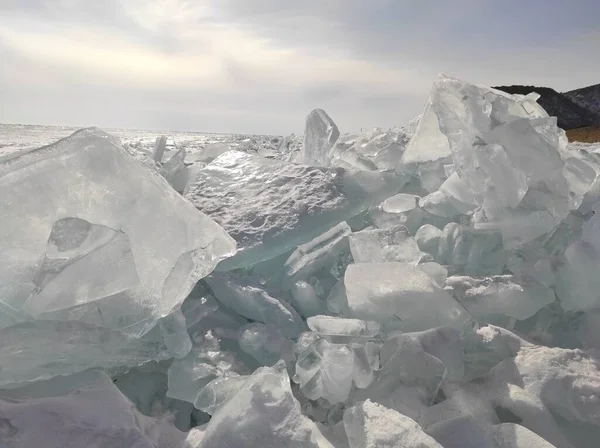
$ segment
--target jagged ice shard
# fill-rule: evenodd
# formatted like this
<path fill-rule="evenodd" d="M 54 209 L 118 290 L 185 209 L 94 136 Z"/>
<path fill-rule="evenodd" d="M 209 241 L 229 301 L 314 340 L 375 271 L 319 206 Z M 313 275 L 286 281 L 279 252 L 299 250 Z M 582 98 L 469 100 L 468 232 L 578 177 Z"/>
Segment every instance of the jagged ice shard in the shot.
<path fill-rule="evenodd" d="M 307 116 L 305 138 L 252 138 L 182 142 L 159 136 L 155 152 L 124 149 L 116 139 L 96 129 L 83 130 L 51 146 L 0 158 L 0 447 L 46 447 L 291 448 L 597 448 L 600 437 L 600 220 L 600 149 L 568 144 L 565 134 L 537 103 L 538 95 L 513 95 L 439 75 L 422 114 L 405 127 L 341 135 L 332 118 L 318 108 Z"/>
<path fill-rule="evenodd" d="M 180 306 L 198 280 L 208 274 L 220 260 L 235 253 L 235 242 L 216 224 L 180 197 L 164 179 L 137 161 L 113 138 L 97 129 L 87 129 L 49 146 L 0 160 L 0 178 L 2 221 L 0 228 L 0 295 L 2 303 L 4 331 L 10 333 L 12 323 L 34 321 L 76 321 L 101 328 L 116 330 L 135 338 L 144 335 L 162 318 L 170 314 Z M 75 338 L 84 334 L 78 331 L 72 334 Z M 19 370 L 14 364 L 9 371 Z"/>
<path fill-rule="evenodd" d="M 439 122 L 439 128 L 448 139 L 456 172 L 466 182 L 480 206 L 475 216 L 475 227 L 481 229 L 496 229 L 502 232 L 505 246 L 509 248 L 532 240 L 556 227 L 567 215 L 569 208 L 569 185 L 563 174 L 564 163 L 560 156 L 556 119 L 548 117 L 544 110 L 527 108 L 528 99 L 520 99 L 493 89 L 468 84 L 442 74 L 434 83 L 431 94 L 433 109 Z"/>

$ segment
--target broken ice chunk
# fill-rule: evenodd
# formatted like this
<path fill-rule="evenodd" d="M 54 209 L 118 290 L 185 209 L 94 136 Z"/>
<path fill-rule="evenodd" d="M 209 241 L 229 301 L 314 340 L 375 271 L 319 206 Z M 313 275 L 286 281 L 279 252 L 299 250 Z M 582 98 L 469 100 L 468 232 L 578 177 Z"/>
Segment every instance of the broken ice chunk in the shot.
<path fill-rule="evenodd" d="M 3 221 L 0 227 L 0 296 L 8 306 L 20 310 L 30 295 L 27 307 L 34 313 L 44 313 L 44 319 L 77 319 L 91 324 L 120 329 L 132 336 L 139 336 L 151 330 L 156 322 L 179 307 L 197 281 L 209 273 L 219 261 L 235 252 L 235 242 L 217 224 L 198 211 L 174 191 L 161 176 L 129 155 L 114 138 L 95 128 L 79 131 L 53 145 L 3 158 L 0 162 L 0 189 L 5 193 L 0 198 Z M 38 286 L 27 275 L 15 276 L 36 269 L 48 249 L 47 260 L 37 278 Z M 105 278 L 106 272 L 115 272 L 112 279 Z"/>
<path fill-rule="evenodd" d="M 228 270 L 237 267 L 247 267 L 275 257 L 311 240 L 341 222 L 362 212 L 372 205 L 397 192 L 404 182 L 402 178 L 388 173 L 368 172 L 351 173 L 340 169 L 328 169 L 292 164 L 277 160 L 267 159 L 238 151 L 230 151 L 220 156 L 200 171 L 190 183 L 184 196 L 198 208 L 220 223 L 237 241 L 239 253 L 220 265 L 218 270 Z"/>
<path fill-rule="evenodd" d="M 343 419 L 350 448 L 381 448 L 388 447 L 417 448 L 443 448 L 433 438 L 426 434 L 420 426 L 413 420 L 393 410 L 367 400 L 347 409 L 344 413 Z"/>
<path fill-rule="evenodd" d="M 342 222 L 328 231 L 309 242 L 298 247 L 290 256 L 284 265 L 284 286 L 289 287 L 299 280 L 306 280 L 313 275 L 322 269 L 331 266 L 339 254 L 347 247 L 348 241 L 348 237 L 352 232 L 350 228 L 346 222 Z"/>
<path fill-rule="evenodd" d="M 246 366 L 240 361 L 234 352 L 227 350 L 218 338 L 213 334 L 208 332 L 204 340 L 194 346 L 187 356 L 181 359 L 175 359 L 168 370 L 168 385 L 167 396 L 173 398 L 193 403 L 199 392 L 214 379 L 224 377 L 237 376 L 249 373 Z"/>
<path fill-rule="evenodd" d="M 511 248 L 532 240 L 556 227 L 568 213 L 569 187 L 563 175 L 564 164 L 560 156 L 558 139 L 547 139 L 548 128 L 556 135 L 556 120 L 546 117 L 530 116 L 521 105 L 522 99 L 501 93 L 493 89 L 472 85 L 441 74 L 432 87 L 431 99 L 441 132 L 448 138 L 456 171 L 467 184 L 481 206 L 480 212 L 475 214 L 476 228 L 496 229 L 502 232 L 506 247 Z"/>
<path fill-rule="evenodd" d="M 414 209 L 418 204 L 419 196 L 401 193 L 386 199 L 385 201 L 381 203 L 381 208 L 384 212 L 391 213 L 405 213 L 410 211 Z"/>
<path fill-rule="evenodd" d="M 405 263 L 361 263 L 348 266 L 344 280 L 350 312 L 354 318 L 373 320 L 389 326 L 401 328 L 405 331 L 418 331 L 443 326 L 462 328 L 469 320 L 469 315 L 449 294 L 436 285 L 430 277 L 418 268 Z"/>
<path fill-rule="evenodd" d="M 503 275 L 480 279 L 476 279 L 469 277 L 451 277 L 447 279 L 446 290 L 471 313 L 474 318 L 489 322 L 489 318 L 497 314 L 505 315 L 522 321 L 532 316 L 539 310 L 555 301 L 555 293 L 550 289 L 545 287 L 533 280 L 518 283 L 512 275 Z"/>
<path fill-rule="evenodd" d="M 375 371 L 379 369 L 379 354 L 380 344 L 373 342 L 367 342 L 366 344 L 360 343 L 351 343 L 350 346 L 354 353 L 354 372 L 353 377 L 356 387 L 363 389 L 368 387 L 373 382 L 375 375 Z"/>
<path fill-rule="evenodd" d="M 353 260 L 357 263 L 396 262 L 405 262 L 411 264 L 415 264 L 419 263 L 424 255 L 420 250 L 416 242 L 409 233 L 407 228 L 403 226 L 398 226 L 386 229 L 364 230 L 354 233 L 349 237 L 350 249 L 352 254 Z"/>
<path fill-rule="evenodd" d="M 419 202 L 419 207 L 423 210 L 434 215 L 451 219 L 455 219 L 462 213 L 455 205 L 450 197 L 440 190 L 438 190 L 422 198 Z"/>
<path fill-rule="evenodd" d="M 442 361 L 447 371 L 446 378 L 453 381 L 457 381 L 461 380 L 464 374 L 464 364 L 463 359 L 464 353 L 463 343 L 460 332 L 454 328 L 446 327 L 437 328 L 420 332 L 404 334 L 400 337 L 413 339 L 419 343 L 425 352 L 437 358 Z"/>
<path fill-rule="evenodd" d="M 188 354 L 192 347 L 192 343 L 188 334 L 187 329 L 186 320 L 180 308 L 169 315 L 159 321 L 159 325 L 161 329 L 166 346 L 175 358 L 182 358 Z"/>
<path fill-rule="evenodd" d="M 277 363 L 280 359 L 289 360 L 293 360 L 293 346 L 292 342 L 283 336 L 281 329 L 267 325 L 254 323 L 240 329 L 239 345 L 242 350 L 249 354 L 254 358 L 262 365 L 267 366 L 271 366 Z"/>
<path fill-rule="evenodd" d="M 166 146 L 167 137 L 164 135 L 160 136 L 159 135 L 156 139 L 155 145 L 153 153 L 153 160 L 160 163 L 161 162 L 165 152 Z"/>
<path fill-rule="evenodd" d="M 344 316 L 349 316 L 350 311 L 348 305 L 348 301 L 344 281 L 343 279 L 337 282 L 330 292 L 327 298 L 327 306 L 328 310 L 337 315 Z"/>
<path fill-rule="evenodd" d="M 365 389 L 355 391 L 355 398 L 359 400 L 370 399 L 385 406 L 398 411 L 414 419 L 418 419 L 423 411 L 432 404 L 446 375 L 446 369 L 442 361 L 436 357 L 426 352 L 417 338 L 398 335 L 386 341 L 381 348 L 380 355 L 381 368 L 377 373 L 375 380 Z"/>
<path fill-rule="evenodd" d="M 200 297 L 188 297 L 181 307 L 181 310 L 185 318 L 186 325 L 189 329 L 194 326 L 207 316 L 216 312 L 219 308 L 218 304 L 214 298 L 210 294 L 206 294 Z"/>
<path fill-rule="evenodd" d="M 570 197 L 569 209 L 573 210 L 577 209 L 583 201 L 584 195 L 590 190 L 597 179 L 598 175 L 592 164 L 575 153 L 563 159 L 565 163 L 563 173 L 569 185 Z"/>
<path fill-rule="evenodd" d="M 224 143 L 217 142 L 207 145 L 196 157 L 196 161 L 200 162 L 209 163 L 211 162 L 222 154 L 232 149 L 230 146 Z"/>
<path fill-rule="evenodd" d="M 260 287 L 247 279 L 235 276 L 229 273 L 216 273 L 205 279 L 215 295 L 221 303 L 245 317 L 269 325 L 281 328 L 286 336 L 295 337 L 303 330 L 304 325 L 299 315 L 289 304 L 270 295 Z"/>
<path fill-rule="evenodd" d="M 308 327 L 313 331 L 324 336 L 345 336 L 355 338 L 372 338 L 378 335 L 380 330 L 380 326 L 377 322 L 369 321 L 364 321 L 356 319 L 350 319 L 320 315 L 307 318 Z"/>
<path fill-rule="evenodd" d="M 416 265 L 417 267 L 427 274 L 437 285 L 443 288 L 445 284 L 446 280 L 448 276 L 448 272 L 446 268 L 439 264 L 434 262 L 427 262 Z"/>
<path fill-rule="evenodd" d="M 442 230 L 430 224 L 425 224 L 419 228 L 415 235 L 415 239 L 418 245 L 421 250 L 428 253 L 437 258 L 440 238 L 442 234 Z"/>
<path fill-rule="evenodd" d="M 186 152 L 185 148 L 181 148 L 160 168 L 159 172 L 178 193 L 182 194 L 189 180 L 189 172 L 184 162 L 186 156 Z"/>
<path fill-rule="evenodd" d="M 301 352 L 296 363 L 296 373 L 293 380 L 300 385 L 300 389 L 307 398 L 313 400 L 323 397 L 332 404 L 345 401 L 350 393 L 354 376 L 354 352 L 346 344 L 334 344 L 322 339 L 318 339 Z"/>
<path fill-rule="evenodd" d="M 221 377 L 213 380 L 200 390 L 194 401 L 194 407 L 210 415 L 214 415 L 225 403 L 239 392 L 249 377 L 249 375 L 239 376 Z"/>
<path fill-rule="evenodd" d="M 598 268 L 600 261 L 600 250 L 595 246 L 585 241 L 577 241 L 568 247 L 563 256 L 557 274 L 556 294 L 560 301 L 562 308 L 567 311 L 572 311 L 593 309 L 597 308 L 600 303 L 600 277 Z"/>
<path fill-rule="evenodd" d="M 298 281 L 292 286 L 291 293 L 293 298 L 292 305 L 303 317 L 315 316 L 326 311 L 326 302 L 317 296 L 312 285 L 304 281 Z"/>
<path fill-rule="evenodd" d="M 425 107 L 417 126 L 414 135 L 411 139 L 402 157 L 402 164 L 405 171 L 412 173 L 417 173 L 420 167 L 429 168 L 443 167 L 443 161 L 449 158 L 451 154 L 448 139 L 440 130 L 437 116 L 433 108 L 431 101 L 427 101 Z M 439 187 L 443 181 L 443 178 L 438 186 Z M 433 191 L 438 188 L 434 188 L 429 191 Z"/>
<path fill-rule="evenodd" d="M 455 171 L 440 187 L 439 189 L 424 197 L 419 202 L 419 207 L 433 215 L 450 218 L 455 218 L 460 215 L 467 214 L 476 208 L 477 204 L 473 195 L 466 184 Z"/>
<path fill-rule="evenodd" d="M 309 165 L 325 166 L 329 166 L 331 158 L 330 152 L 341 134 L 336 125 L 324 110 L 320 109 L 314 109 L 306 118 L 306 124 L 304 136 L 304 140 L 301 152 L 298 156 L 298 162 Z"/>
<path fill-rule="evenodd" d="M 439 241 L 438 255 L 436 260 L 441 264 L 451 266 L 454 274 L 464 273 L 475 277 L 488 275 L 501 274 L 504 269 L 507 255 L 504 249 L 502 236 L 499 232 L 475 230 L 466 226 L 455 223 L 450 223 L 445 226 Z"/>
<path fill-rule="evenodd" d="M 205 448 L 220 448 L 224 447 L 253 448 L 260 446 L 310 448 L 334 448 L 331 444 L 325 439 L 313 422 L 301 414 L 299 405 L 292 393 L 285 365 L 281 363 L 271 368 L 263 367 L 254 372 L 247 380 L 238 392 L 227 401 L 217 410 L 206 427 L 201 446 Z"/>

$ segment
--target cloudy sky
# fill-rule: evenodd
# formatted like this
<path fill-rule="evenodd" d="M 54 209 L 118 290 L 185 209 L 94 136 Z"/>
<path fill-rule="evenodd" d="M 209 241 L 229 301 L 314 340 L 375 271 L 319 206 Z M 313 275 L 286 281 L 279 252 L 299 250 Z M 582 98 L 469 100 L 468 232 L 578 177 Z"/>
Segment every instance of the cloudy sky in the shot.
<path fill-rule="evenodd" d="M 441 71 L 478 84 L 540 84 L 564 91 L 600 82 L 600 0 L 137 0 L 0 0 L 0 123 L 13 123 L 138 128 L 142 129 L 281 134 L 302 132 L 305 115 L 316 106 L 326 109 L 344 133 L 364 127 L 402 125 L 419 113 L 433 79 Z"/>

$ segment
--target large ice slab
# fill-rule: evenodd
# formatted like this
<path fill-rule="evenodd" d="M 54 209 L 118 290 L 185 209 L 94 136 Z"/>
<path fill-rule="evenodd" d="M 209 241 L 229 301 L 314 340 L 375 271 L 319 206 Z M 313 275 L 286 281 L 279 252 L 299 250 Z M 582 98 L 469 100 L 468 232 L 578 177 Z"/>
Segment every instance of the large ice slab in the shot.
<path fill-rule="evenodd" d="M 238 243 L 238 254 L 220 265 L 219 269 L 225 270 L 237 267 L 249 266 L 274 257 L 307 242 L 334 226 L 393 194 L 401 187 L 403 180 L 396 175 L 374 172 L 348 172 L 342 169 L 328 169 L 288 163 L 277 160 L 263 158 L 238 151 L 230 151 L 221 155 L 199 172 L 188 186 L 185 197 L 197 207 L 223 226 Z"/>
<path fill-rule="evenodd" d="M 0 329 L 0 359 L 5 360 L 0 371 L 0 387 L 14 387 L 14 385 L 49 379 L 57 375 L 67 375 L 79 372 L 89 368 L 103 368 L 109 371 L 124 367 L 133 367 L 154 359 L 165 359 L 171 356 L 162 342 L 157 342 L 146 337 L 139 339 L 128 339 L 121 332 L 76 321 L 53 321 L 41 320 L 21 323 L 8 328 Z"/>
<path fill-rule="evenodd" d="M 469 321 L 469 315 L 450 295 L 439 287 L 430 277 L 417 267 L 405 263 L 389 262 L 387 263 L 359 263 L 350 265 L 346 272 L 344 281 L 350 312 L 352 317 L 374 321 L 408 331 L 420 331 L 441 326 L 461 328 Z"/>
<path fill-rule="evenodd" d="M 129 400 L 117 389 L 108 375 L 99 371 L 87 371 L 77 375 L 56 379 L 9 391 L 0 391 L 0 407 L 1 421 L 0 444 L 5 447 L 15 448 L 22 447 L 39 447 L 54 448 L 77 447 L 100 448 L 108 447 L 171 448 L 184 445 L 185 433 L 178 431 L 168 420 L 147 417 L 140 414 Z"/>
<path fill-rule="evenodd" d="M 120 329 L 134 335 L 144 334 L 160 319 L 179 307 L 197 281 L 209 273 L 219 261 L 235 252 L 235 243 L 222 228 L 180 197 L 161 176 L 134 159 L 110 136 L 95 128 L 80 131 L 52 145 L 24 153 L 19 153 L 0 159 L 0 178 L 2 221 L 0 228 L 0 295 L 6 308 L 60 320 L 77 320 L 105 327 Z"/>

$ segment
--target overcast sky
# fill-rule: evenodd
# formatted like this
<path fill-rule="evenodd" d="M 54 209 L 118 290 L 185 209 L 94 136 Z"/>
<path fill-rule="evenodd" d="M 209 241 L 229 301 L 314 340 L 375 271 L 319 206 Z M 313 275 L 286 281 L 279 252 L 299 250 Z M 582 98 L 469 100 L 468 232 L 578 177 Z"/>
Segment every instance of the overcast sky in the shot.
<path fill-rule="evenodd" d="M 273 134 L 302 133 L 305 115 L 315 107 L 325 108 L 344 133 L 365 127 L 402 125 L 420 112 L 434 78 L 440 71 L 479 84 L 537 84 L 565 91 L 600 82 L 600 0 L 135 0 L 0 0 L 0 123 L 14 123 Z"/>

